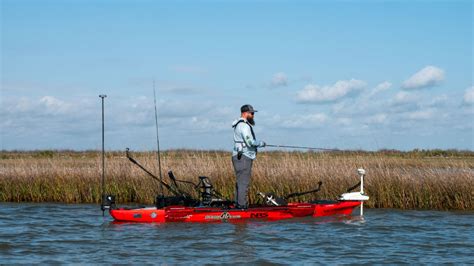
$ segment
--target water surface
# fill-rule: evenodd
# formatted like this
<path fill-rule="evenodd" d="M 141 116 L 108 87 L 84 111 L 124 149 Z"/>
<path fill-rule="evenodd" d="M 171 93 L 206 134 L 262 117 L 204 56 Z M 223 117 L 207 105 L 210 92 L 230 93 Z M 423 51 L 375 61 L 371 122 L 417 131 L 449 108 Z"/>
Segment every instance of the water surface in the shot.
<path fill-rule="evenodd" d="M 109 215 L 103 218 L 98 205 L 32 204 L 0 203 L 0 263 L 157 263 L 182 264 L 191 262 L 196 264 L 249 263 L 280 263 L 284 264 L 329 263 L 474 263 L 474 212 L 406 211 L 387 209 L 366 209 L 364 219 L 356 215 L 345 218 L 307 218 L 270 222 L 216 223 L 212 224 L 196 223 L 140 224 L 128 223 L 115 225 Z"/>

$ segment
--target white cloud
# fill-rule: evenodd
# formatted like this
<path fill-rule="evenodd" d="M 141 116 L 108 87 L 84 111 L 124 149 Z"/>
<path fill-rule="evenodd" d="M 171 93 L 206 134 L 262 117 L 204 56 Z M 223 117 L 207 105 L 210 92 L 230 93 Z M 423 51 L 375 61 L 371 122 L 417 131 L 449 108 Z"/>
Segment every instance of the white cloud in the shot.
<path fill-rule="evenodd" d="M 417 89 L 435 86 L 441 83 L 445 79 L 445 74 L 444 70 L 434 66 L 427 66 L 422 69 L 403 82 L 402 87 L 404 89 Z"/>
<path fill-rule="evenodd" d="M 446 105 L 448 101 L 448 96 L 443 94 L 444 95 L 440 95 L 433 98 L 432 100 L 422 106 L 435 107 L 441 107 Z"/>
<path fill-rule="evenodd" d="M 336 125 L 340 125 L 345 126 L 351 125 L 352 121 L 352 119 L 345 117 L 341 117 L 336 120 Z"/>
<path fill-rule="evenodd" d="M 434 112 L 435 113 L 433 109 L 428 109 L 424 110 L 420 110 L 412 112 L 407 113 L 406 117 L 411 120 L 425 120 L 430 119 L 434 116 Z"/>
<path fill-rule="evenodd" d="M 465 93 L 463 99 L 465 104 L 474 104 L 474 86 L 471 86 L 465 90 Z"/>
<path fill-rule="evenodd" d="M 2 111 L 10 111 L 11 113 L 20 112 L 25 112 L 31 109 L 33 103 L 27 98 L 23 97 L 13 101 L 11 100 L 8 101 L 8 104 L 2 104 Z"/>
<path fill-rule="evenodd" d="M 7 139 L 11 138 L 16 139 L 23 137 L 29 139 L 55 139 L 50 144 L 55 145 L 70 139 L 72 135 L 81 137 L 91 131 L 97 124 L 95 118 L 100 117 L 94 114 L 101 109 L 96 107 L 100 104 L 98 97 L 75 100 L 68 101 L 51 96 L 44 96 L 37 98 L 26 98 L 8 97 L 8 103 L 0 106 L 0 127 L 7 128 L 3 133 Z"/>
<path fill-rule="evenodd" d="M 43 96 L 39 101 L 40 105 L 41 103 L 45 109 L 46 112 L 54 114 L 65 113 L 67 113 L 71 108 L 71 104 L 69 104 L 52 96 Z"/>
<path fill-rule="evenodd" d="M 335 114 L 342 113 L 346 110 L 347 106 L 345 102 L 343 101 L 336 103 L 332 105 L 332 109 L 331 107 L 333 113 Z"/>
<path fill-rule="evenodd" d="M 49 115 L 56 115 L 73 114 L 79 110 L 75 106 L 73 103 L 68 103 L 57 98 L 52 96 L 42 96 L 44 97 L 33 99 L 25 97 L 18 98 L 14 97 L 10 98 L 4 103 L 0 109 L 2 114 L 6 114 L 7 118 L 16 116 L 20 117 L 21 116 L 35 117 Z"/>
<path fill-rule="evenodd" d="M 372 96 L 378 93 L 390 89 L 392 85 L 393 84 L 387 81 L 386 81 L 379 84 L 373 89 L 369 95 L 370 96 Z"/>
<path fill-rule="evenodd" d="M 385 113 L 381 113 L 379 114 L 373 115 L 368 117 L 366 120 L 367 123 L 370 124 L 381 124 L 387 121 L 387 115 Z"/>
<path fill-rule="evenodd" d="M 314 114 L 298 115 L 284 116 L 276 115 L 271 118 L 271 123 L 267 123 L 265 124 L 277 125 L 282 128 L 289 128 L 293 129 L 298 128 L 315 128 L 320 126 L 324 124 L 328 119 L 327 115 L 323 113 L 312 113 Z"/>
<path fill-rule="evenodd" d="M 11 130 L 25 127 L 38 128 L 46 127 L 45 132 L 60 134 L 62 132 L 76 132 L 80 134 L 85 131 L 91 130 L 96 126 L 97 119 L 100 119 L 100 99 L 95 97 L 89 97 L 79 101 L 68 99 L 59 99 L 50 95 L 37 98 L 9 98 L 7 104 L 0 105 L 0 127 L 7 127 Z M 162 101 L 158 102 L 158 114 L 159 124 L 163 127 L 172 126 L 178 129 L 193 129 L 185 122 L 194 117 L 202 121 L 212 113 L 212 118 L 218 122 L 229 122 L 233 116 L 228 107 L 217 107 L 211 102 L 175 101 Z M 111 131 L 127 128 L 154 127 L 154 109 L 153 100 L 144 96 L 140 96 L 107 102 L 105 107 L 107 128 Z"/>
<path fill-rule="evenodd" d="M 272 87 L 276 87 L 287 86 L 288 84 L 288 79 L 286 74 L 282 72 L 280 72 L 275 74 L 274 74 L 272 79 L 271 84 Z"/>
<path fill-rule="evenodd" d="M 392 105 L 402 105 L 417 102 L 419 99 L 420 98 L 416 95 L 415 94 L 402 91 L 396 94 L 392 101 Z"/>
<path fill-rule="evenodd" d="M 386 107 L 389 107 L 390 112 L 394 113 L 398 112 L 405 112 L 418 109 L 420 107 L 419 104 L 421 102 L 421 98 L 419 94 L 414 93 L 410 92 L 402 91 L 396 94 L 392 99 L 388 101 Z M 382 105 L 380 108 L 384 108 Z"/>
<path fill-rule="evenodd" d="M 298 102 L 303 103 L 312 103 L 329 102 L 336 101 L 357 92 L 362 89 L 366 86 L 366 82 L 360 80 L 352 79 L 347 81 L 343 80 L 342 81 L 338 81 L 334 84 L 330 86 L 325 86 L 321 87 L 317 85 L 311 84 L 305 86 L 303 90 L 299 91 L 296 98 Z"/>

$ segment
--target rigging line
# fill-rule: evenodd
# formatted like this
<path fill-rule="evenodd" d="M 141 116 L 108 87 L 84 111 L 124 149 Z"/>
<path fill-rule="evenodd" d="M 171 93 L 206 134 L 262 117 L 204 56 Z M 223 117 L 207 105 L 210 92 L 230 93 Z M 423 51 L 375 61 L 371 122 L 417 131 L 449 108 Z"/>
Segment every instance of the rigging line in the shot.
<path fill-rule="evenodd" d="M 162 173 L 161 164 L 160 147 L 159 138 L 158 119 L 157 108 L 156 99 L 155 80 L 153 80 L 153 87 L 154 101 L 155 117 L 156 133 L 157 153 L 157 157 L 159 170 L 160 188 L 161 195 L 163 195 L 163 188 Z"/>

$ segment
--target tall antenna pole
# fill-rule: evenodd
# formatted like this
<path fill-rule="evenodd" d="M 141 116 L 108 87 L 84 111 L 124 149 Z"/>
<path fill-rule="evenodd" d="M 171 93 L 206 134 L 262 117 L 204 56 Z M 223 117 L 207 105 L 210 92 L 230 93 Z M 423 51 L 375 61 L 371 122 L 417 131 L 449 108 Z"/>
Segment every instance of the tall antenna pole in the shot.
<path fill-rule="evenodd" d="M 161 164 L 160 151 L 159 136 L 158 121 L 157 108 L 156 99 L 155 80 L 153 80 L 153 87 L 154 99 L 155 117 L 156 133 L 157 151 L 157 155 L 159 171 L 160 185 L 160 191 L 161 195 L 163 196 L 163 192 L 162 175 Z"/>
<path fill-rule="evenodd" d="M 101 197 L 101 208 L 104 216 L 104 204 L 105 184 L 105 146 L 104 141 L 105 143 L 104 130 L 105 132 L 104 123 L 104 100 L 107 96 L 104 94 L 98 96 L 101 98 L 102 104 L 102 177 L 101 190 L 102 190 Z"/>

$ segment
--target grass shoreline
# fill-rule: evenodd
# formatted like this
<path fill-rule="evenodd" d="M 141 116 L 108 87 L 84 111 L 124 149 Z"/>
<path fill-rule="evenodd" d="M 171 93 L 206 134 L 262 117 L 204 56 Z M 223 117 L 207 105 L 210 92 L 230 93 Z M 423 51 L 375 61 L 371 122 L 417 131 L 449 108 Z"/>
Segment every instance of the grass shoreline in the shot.
<path fill-rule="evenodd" d="M 325 153 L 309 152 L 261 152 L 255 162 L 249 194 L 251 202 L 258 202 L 256 191 L 275 192 L 278 196 L 314 188 L 319 180 L 323 181 L 322 191 L 317 194 L 303 197 L 296 200 L 303 201 L 315 198 L 322 199 L 334 199 L 352 185 L 359 181 L 355 170 L 361 166 L 367 170 L 365 186 L 366 193 L 372 198 L 365 205 L 370 208 L 425 209 L 436 210 L 474 210 L 474 152 L 450 150 L 418 150 L 406 152 L 384 150 L 376 152 L 350 151 Z M 74 203 L 100 203 L 100 151 L 0 151 L 0 202 L 51 202 Z M 201 175 L 209 176 L 215 188 L 228 198 L 233 198 L 235 178 L 231 164 L 230 153 L 222 151 L 170 150 L 162 153 L 163 175 L 166 181 L 166 172 L 171 169 L 179 179 L 194 181 Z M 154 197 L 159 191 L 159 185 L 126 159 L 123 151 L 108 151 L 106 161 L 107 191 L 117 195 L 117 201 L 121 203 L 152 204 Z M 132 155 L 154 173 L 158 172 L 155 152 L 137 152 Z"/>

